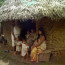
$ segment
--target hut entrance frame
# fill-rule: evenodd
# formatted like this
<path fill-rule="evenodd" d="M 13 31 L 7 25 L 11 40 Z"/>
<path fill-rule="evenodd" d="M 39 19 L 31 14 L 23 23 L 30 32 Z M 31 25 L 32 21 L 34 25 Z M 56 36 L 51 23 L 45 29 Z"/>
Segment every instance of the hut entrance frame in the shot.
<path fill-rule="evenodd" d="M 0 35 L 3 34 L 3 29 L 2 22 L 0 22 Z"/>
<path fill-rule="evenodd" d="M 25 32 L 29 31 L 30 33 L 32 28 L 36 33 L 38 31 L 37 26 L 38 28 L 36 21 L 34 20 L 29 19 L 24 21 L 18 20 L 17 21 L 18 26 L 21 26 L 19 27 L 25 31 L 23 32 Z M 12 23 L 13 23 L 13 22 L 12 21 Z"/>

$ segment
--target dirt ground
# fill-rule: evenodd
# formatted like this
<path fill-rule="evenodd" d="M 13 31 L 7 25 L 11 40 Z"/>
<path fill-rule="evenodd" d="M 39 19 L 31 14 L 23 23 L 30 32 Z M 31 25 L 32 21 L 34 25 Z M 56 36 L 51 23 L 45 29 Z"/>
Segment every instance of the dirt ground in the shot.
<path fill-rule="evenodd" d="M 13 53 L 12 48 L 7 45 L 8 46 L 6 46 L 2 44 L 0 44 L 0 65 L 65 65 L 65 50 L 61 51 L 58 53 L 53 53 L 49 62 L 41 62 L 37 63 L 33 62 L 35 63 L 30 62 L 30 58 L 28 61 L 22 59 L 20 55 L 13 55 Z M 10 51 L 7 51 L 8 50 Z"/>

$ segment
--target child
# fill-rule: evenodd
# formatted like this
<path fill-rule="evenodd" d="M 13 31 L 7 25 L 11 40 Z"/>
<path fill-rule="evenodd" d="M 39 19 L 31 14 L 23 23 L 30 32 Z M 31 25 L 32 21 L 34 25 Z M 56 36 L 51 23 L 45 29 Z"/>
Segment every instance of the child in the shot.
<path fill-rule="evenodd" d="M 18 37 L 15 42 L 16 48 L 16 53 L 19 54 L 20 54 L 21 50 L 21 47 L 22 41 L 20 41 L 19 37 Z"/>
<path fill-rule="evenodd" d="M 24 58 L 28 59 L 28 51 L 29 47 L 26 41 L 26 39 L 22 39 L 22 45 L 21 56 Z"/>
<path fill-rule="evenodd" d="M 28 39 L 30 35 L 30 32 L 28 30 L 27 33 L 26 38 Z"/>

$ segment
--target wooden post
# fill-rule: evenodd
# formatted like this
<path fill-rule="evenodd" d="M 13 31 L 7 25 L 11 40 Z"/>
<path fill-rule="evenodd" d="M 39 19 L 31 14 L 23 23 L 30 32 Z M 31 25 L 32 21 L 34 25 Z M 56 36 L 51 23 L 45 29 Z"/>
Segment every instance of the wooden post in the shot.
<path fill-rule="evenodd" d="M 36 20 L 36 32 L 38 35 L 38 26 L 39 20 Z"/>

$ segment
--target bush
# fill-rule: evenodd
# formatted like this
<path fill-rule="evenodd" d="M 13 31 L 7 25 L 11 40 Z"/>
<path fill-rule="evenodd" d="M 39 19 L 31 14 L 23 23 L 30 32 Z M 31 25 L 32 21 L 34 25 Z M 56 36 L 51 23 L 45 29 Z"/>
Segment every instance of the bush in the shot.
<path fill-rule="evenodd" d="M 5 0 L 0 0 L 0 7 L 1 7 Z"/>

